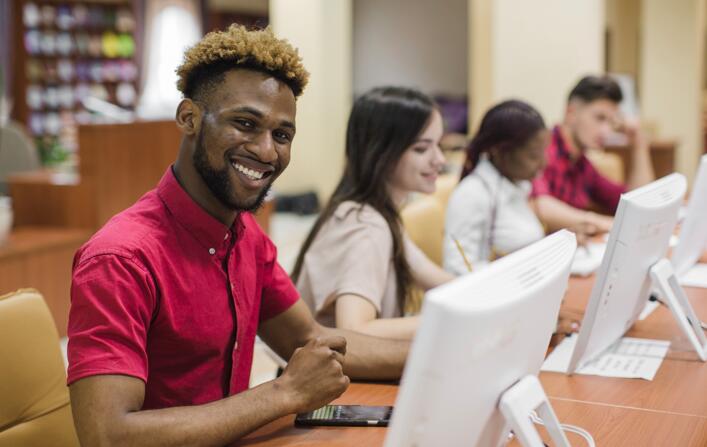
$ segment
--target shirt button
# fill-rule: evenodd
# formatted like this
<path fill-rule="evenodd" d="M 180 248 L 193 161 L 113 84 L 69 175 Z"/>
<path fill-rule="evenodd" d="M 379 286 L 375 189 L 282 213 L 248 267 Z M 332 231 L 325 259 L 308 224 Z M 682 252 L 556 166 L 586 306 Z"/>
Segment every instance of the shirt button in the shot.
<path fill-rule="evenodd" d="M 214 248 L 209 248 L 209 254 L 214 255 L 216 251 Z"/>
<path fill-rule="evenodd" d="M 229 235 L 227 232 L 224 237 L 224 240 L 227 240 L 229 236 Z"/>
<path fill-rule="evenodd" d="M 238 342 L 236 341 L 234 345 L 234 351 L 238 349 Z"/>

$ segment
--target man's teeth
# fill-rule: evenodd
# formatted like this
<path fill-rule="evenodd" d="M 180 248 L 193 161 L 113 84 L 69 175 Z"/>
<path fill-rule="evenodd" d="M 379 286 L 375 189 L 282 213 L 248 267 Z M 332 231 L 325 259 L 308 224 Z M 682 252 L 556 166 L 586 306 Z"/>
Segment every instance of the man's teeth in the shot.
<path fill-rule="evenodd" d="M 233 166 L 240 172 L 253 179 L 257 180 L 262 179 L 263 176 L 263 172 L 258 171 L 251 169 L 248 168 L 238 163 L 233 163 Z"/>

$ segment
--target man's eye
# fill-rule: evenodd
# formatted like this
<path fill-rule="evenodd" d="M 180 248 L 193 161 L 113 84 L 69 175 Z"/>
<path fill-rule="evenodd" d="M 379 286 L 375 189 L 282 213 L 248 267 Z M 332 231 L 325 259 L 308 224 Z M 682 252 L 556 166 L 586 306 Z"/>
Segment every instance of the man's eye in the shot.
<path fill-rule="evenodd" d="M 240 126 L 249 129 L 254 127 L 254 125 L 251 121 L 243 119 L 237 119 L 233 121 Z"/>
<path fill-rule="evenodd" d="M 291 141 L 291 137 L 288 133 L 284 132 L 274 132 L 274 134 L 273 134 L 276 139 L 286 141 Z"/>

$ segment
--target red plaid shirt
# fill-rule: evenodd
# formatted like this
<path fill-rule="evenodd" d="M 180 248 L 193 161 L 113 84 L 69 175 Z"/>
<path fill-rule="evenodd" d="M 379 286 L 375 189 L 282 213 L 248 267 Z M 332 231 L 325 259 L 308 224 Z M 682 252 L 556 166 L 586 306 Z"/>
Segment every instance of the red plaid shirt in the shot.
<path fill-rule="evenodd" d="M 84 377 L 103 374 L 127 375 L 146 381 L 143 409 L 200 404 L 220 399 L 248 389 L 255 337 L 259 323 L 286 310 L 298 300 L 298 294 L 287 274 L 276 261 L 275 247 L 249 213 L 242 213 L 229 229 L 197 205 L 180 185 L 169 167 L 155 190 L 149 192 L 131 207 L 115 216 L 79 250 L 74 259 L 68 332 L 68 384 Z"/>
<path fill-rule="evenodd" d="M 551 195 L 576 208 L 583 209 L 598 207 L 604 211 L 613 214 L 618 206 L 620 195 L 626 191 L 626 187 L 611 181 L 599 174 L 588 159 L 583 154 L 573 163 L 559 127 L 557 125 L 553 130 L 551 144 L 546 148 L 547 165 L 542 175 L 533 181 L 532 196 Z"/>

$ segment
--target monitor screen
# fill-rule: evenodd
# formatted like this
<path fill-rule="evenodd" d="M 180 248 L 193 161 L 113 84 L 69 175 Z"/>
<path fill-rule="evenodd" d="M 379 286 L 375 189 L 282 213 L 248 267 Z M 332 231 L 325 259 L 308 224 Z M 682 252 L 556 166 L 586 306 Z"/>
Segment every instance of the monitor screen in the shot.
<path fill-rule="evenodd" d="M 673 252 L 671 260 L 676 274 L 680 276 L 687 272 L 698 260 L 707 246 L 707 155 L 703 155 L 700 160 L 694 185 L 691 193 L 686 216 L 681 226 L 679 241 Z"/>
<path fill-rule="evenodd" d="M 576 247 L 575 235 L 567 231 L 560 231 L 497 261 L 477 273 L 471 273 L 428 292 L 423 305 L 420 322 L 403 375 L 385 446 L 391 447 L 429 445 L 447 446 L 452 445 L 496 445 L 509 434 L 505 421 L 498 408 L 500 396 L 527 374 L 537 374 L 544 358 L 551 335 L 556 325 L 560 304 L 567 287 L 570 266 Z"/>
<path fill-rule="evenodd" d="M 680 174 L 672 174 L 621 196 L 603 259 L 593 287 L 570 363 L 568 372 L 572 373 L 600 354 L 621 337 L 634 323 L 648 300 L 651 290 L 650 268 L 666 255 L 670 237 L 676 225 L 678 212 L 686 191 L 686 178 Z"/>

